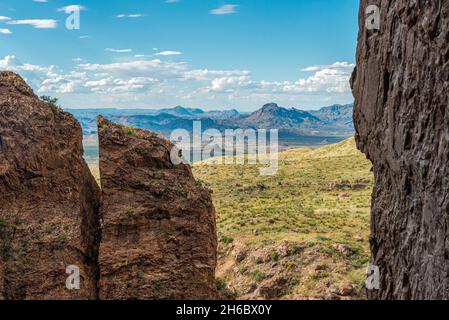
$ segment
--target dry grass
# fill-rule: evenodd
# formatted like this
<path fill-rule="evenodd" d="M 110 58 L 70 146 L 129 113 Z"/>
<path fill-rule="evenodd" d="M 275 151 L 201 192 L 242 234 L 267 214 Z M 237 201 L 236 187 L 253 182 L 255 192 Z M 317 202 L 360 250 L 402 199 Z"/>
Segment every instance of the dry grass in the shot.
<path fill-rule="evenodd" d="M 368 246 L 370 201 L 373 181 L 370 162 L 356 149 L 354 139 L 349 139 L 341 143 L 316 149 L 294 149 L 279 154 L 280 161 L 278 174 L 274 176 L 259 176 L 258 166 L 244 165 L 208 165 L 204 163 L 194 166 L 195 177 L 213 190 L 213 198 L 216 209 L 221 258 L 219 272 L 234 289 L 239 297 L 245 297 L 248 287 L 239 289 L 241 282 L 245 282 L 244 277 L 234 271 L 243 265 L 248 275 L 263 273 L 268 277 L 287 270 L 276 267 L 276 273 L 265 263 L 249 262 L 245 260 L 229 267 L 229 257 L 236 254 L 236 247 L 242 247 L 253 252 L 262 252 L 268 245 L 275 250 L 287 241 L 291 247 L 306 248 L 312 258 L 300 254 L 302 261 L 293 261 L 289 256 L 288 261 L 296 266 L 291 268 L 291 277 L 299 277 L 298 283 L 290 288 L 283 298 L 319 298 L 326 295 L 332 286 L 346 283 L 350 283 L 360 290 L 362 285 L 369 254 Z M 309 267 L 314 268 L 323 264 L 328 271 L 310 272 Z M 222 273 L 222 264 L 231 271 Z M 302 273 L 296 270 L 300 264 Z M 256 288 L 257 283 L 251 285 Z"/>

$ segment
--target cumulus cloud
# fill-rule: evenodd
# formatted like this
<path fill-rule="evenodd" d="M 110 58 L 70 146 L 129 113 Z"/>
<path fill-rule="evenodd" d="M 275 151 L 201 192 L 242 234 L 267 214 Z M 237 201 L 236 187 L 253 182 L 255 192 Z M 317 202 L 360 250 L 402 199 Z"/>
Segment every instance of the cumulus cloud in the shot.
<path fill-rule="evenodd" d="M 214 70 L 204 69 L 201 69 L 197 70 L 191 70 L 184 72 L 184 76 L 186 80 L 206 80 L 215 79 L 218 77 L 232 77 L 249 76 L 251 72 L 244 70 Z"/>
<path fill-rule="evenodd" d="M 65 102 L 64 98 L 71 99 L 80 99 L 78 106 L 94 100 L 105 106 L 138 107 L 159 107 L 173 104 L 204 105 L 216 108 L 231 105 L 239 107 L 251 105 L 255 108 L 268 101 L 276 101 L 287 106 L 325 105 L 327 103 L 346 103 L 352 100 L 349 85 L 349 79 L 354 65 L 346 62 L 338 62 L 328 65 L 317 65 L 303 68 L 297 71 L 312 74 L 300 77 L 295 81 L 256 81 L 249 70 L 230 70 L 196 69 L 183 62 L 163 61 L 142 56 L 124 61 L 103 64 L 81 63 L 79 58 L 73 59 L 77 64 L 74 70 L 65 71 L 55 66 L 43 66 L 27 63 L 21 63 L 13 54 L 0 59 L 0 69 L 10 70 L 20 73 L 39 94 L 57 95 Z"/>
<path fill-rule="evenodd" d="M 123 62 L 119 62 L 107 64 L 80 64 L 79 67 L 87 71 L 107 73 L 110 74 L 116 74 L 132 76 L 149 76 L 154 77 L 156 76 L 165 77 L 169 76 L 174 77 L 181 77 L 180 72 L 185 70 L 187 66 L 183 63 L 163 62 L 157 59 L 152 60 L 138 60 Z"/>
<path fill-rule="evenodd" d="M 210 13 L 214 15 L 223 15 L 232 14 L 237 12 L 236 10 L 238 6 L 239 5 L 228 4 L 226 4 L 218 8 L 211 10 Z"/>
<path fill-rule="evenodd" d="M 30 64 L 26 63 L 24 64 L 19 61 L 14 55 L 8 55 L 1 59 L 0 60 L 0 68 L 6 70 L 18 72 L 22 71 L 39 72 L 47 72 L 51 71 L 54 67 L 55 66 L 50 66 L 48 67 Z"/>
<path fill-rule="evenodd" d="M 143 77 L 134 77 L 126 79 L 110 77 L 106 78 L 92 81 L 87 81 L 84 85 L 84 87 L 89 88 L 92 92 L 113 93 L 118 93 L 137 92 L 148 88 L 148 86 L 159 81 L 153 78 Z"/>

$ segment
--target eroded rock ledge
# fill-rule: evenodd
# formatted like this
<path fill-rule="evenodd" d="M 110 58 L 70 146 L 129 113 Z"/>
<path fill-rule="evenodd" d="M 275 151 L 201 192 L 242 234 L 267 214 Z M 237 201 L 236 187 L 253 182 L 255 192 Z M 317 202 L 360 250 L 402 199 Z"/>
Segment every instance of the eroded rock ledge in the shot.
<path fill-rule="evenodd" d="M 372 263 L 380 268 L 380 290 L 370 291 L 369 296 L 374 299 L 449 299 L 449 87 L 449 0 L 412 1 L 408 0 L 362 0 L 360 10 L 360 28 L 357 53 L 357 68 L 353 75 L 352 82 L 353 91 L 356 99 L 354 116 L 357 133 L 356 138 L 359 149 L 364 152 L 373 163 L 375 182 L 372 209 L 372 234 L 371 239 Z M 379 32 L 365 29 L 365 8 L 373 4 L 379 6 L 381 15 Z"/>

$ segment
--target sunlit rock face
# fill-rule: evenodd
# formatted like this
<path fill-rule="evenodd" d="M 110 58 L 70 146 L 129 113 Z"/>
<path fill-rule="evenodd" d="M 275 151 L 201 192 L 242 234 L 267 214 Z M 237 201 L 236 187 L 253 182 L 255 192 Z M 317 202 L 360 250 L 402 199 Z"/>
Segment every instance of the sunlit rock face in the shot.
<path fill-rule="evenodd" d="M 356 138 L 359 149 L 372 161 L 375 178 L 372 206 L 372 234 L 371 238 L 372 264 L 380 268 L 380 289 L 368 291 L 371 299 L 449 299 L 449 93 L 449 0 L 412 1 L 362 0 L 360 10 L 360 30 L 358 38 L 357 67 L 351 79 L 355 101 L 354 119 L 357 132 Z M 371 30 L 365 26 L 365 11 L 367 6 L 375 4 L 380 8 L 380 30 Z"/>
<path fill-rule="evenodd" d="M 101 272 L 100 291 L 100 299 L 213 299 L 217 297 L 215 278 L 215 270 L 217 261 L 217 243 L 215 219 L 215 212 L 209 191 L 196 182 L 188 165 L 174 165 L 169 158 L 173 146 L 169 141 L 160 138 L 153 133 L 143 130 L 120 126 L 99 117 L 98 126 L 100 146 L 100 167 L 102 194 L 103 233 L 99 259 Z"/>
<path fill-rule="evenodd" d="M 0 299 L 96 299 L 98 295 L 97 285 L 98 275 L 97 261 L 100 232 L 99 206 L 100 198 L 99 189 L 83 158 L 82 135 L 81 127 L 73 116 L 39 99 L 21 77 L 11 72 L 0 72 Z M 70 290 L 66 287 L 67 271 L 73 272 L 79 270 L 79 290 Z"/>

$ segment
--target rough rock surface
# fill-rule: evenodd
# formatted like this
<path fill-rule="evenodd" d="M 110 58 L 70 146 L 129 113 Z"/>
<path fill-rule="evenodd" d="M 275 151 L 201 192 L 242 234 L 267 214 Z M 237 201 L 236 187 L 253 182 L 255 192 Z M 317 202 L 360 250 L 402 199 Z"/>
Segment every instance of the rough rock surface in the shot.
<path fill-rule="evenodd" d="M 217 249 L 215 214 L 209 191 L 198 184 L 193 177 L 190 167 L 186 165 L 174 166 L 170 160 L 171 143 L 143 130 L 119 126 L 99 117 L 100 165 L 102 196 L 103 233 L 99 259 L 101 272 L 100 287 L 100 299 L 211 299 L 216 297 L 215 273 Z"/>
<path fill-rule="evenodd" d="M 373 299 L 449 299 L 449 44 L 449 0 L 443 0 L 369 0 L 361 0 L 360 25 L 357 55 L 357 68 L 353 74 L 352 85 L 356 100 L 354 117 L 357 130 L 356 137 L 359 149 L 364 152 L 373 163 L 375 179 L 372 207 L 372 234 L 371 239 L 372 263 L 380 268 L 380 290 L 370 291 L 369 297 Z M 368 4 L 379 5 L 381 14 L 380 30 L 366 30 L 365 25 L 365 9 Z"/>
<path fill-rule="evenodd" d="M 40 100 L 17 74 L 9 72 L 0 72 L 0 299 L 95 299 L 97 295 L 97 260 L 99 237 L 99 189 L 83 158 L 82 133 L 80 125 L 71 115 Z M 66 290 L 66 268 L 69 264 L 80 267 L 81 281 L 81 290 Z"/>

